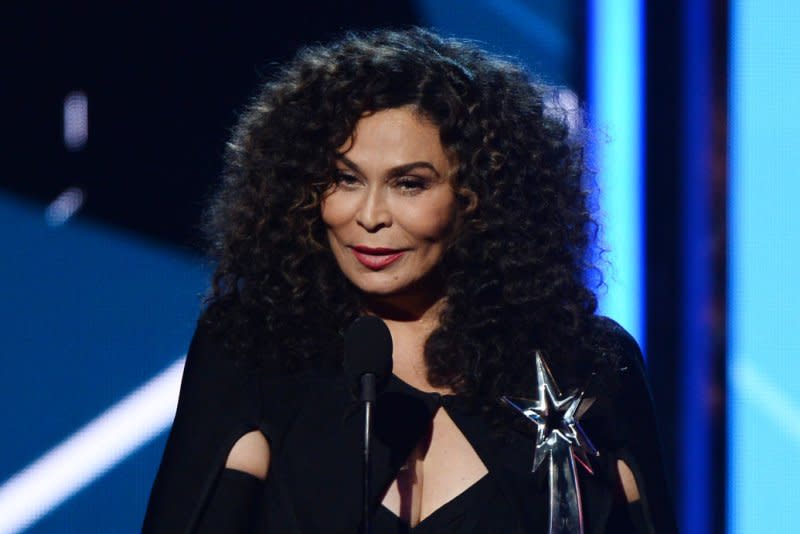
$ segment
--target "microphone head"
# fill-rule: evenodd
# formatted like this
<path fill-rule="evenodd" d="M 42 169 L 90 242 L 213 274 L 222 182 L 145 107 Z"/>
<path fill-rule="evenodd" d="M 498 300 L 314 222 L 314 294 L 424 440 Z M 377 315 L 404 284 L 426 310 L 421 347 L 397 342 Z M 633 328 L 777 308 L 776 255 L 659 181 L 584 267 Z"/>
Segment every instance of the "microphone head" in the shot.
<path fill-rule="evenodd" d="M 387 381 L 392 371 L 392 354 L 393 348 L 391 334 L 385 323 L 380 318 L 373 316 L 362 316 L 353 322 L 346 332 L 344 340 L 344 370 L 350 384 L 354 391 L 359 390 L 361 377 L 370 372 L 376 376 L 376 386 L 379 390 Z"/>

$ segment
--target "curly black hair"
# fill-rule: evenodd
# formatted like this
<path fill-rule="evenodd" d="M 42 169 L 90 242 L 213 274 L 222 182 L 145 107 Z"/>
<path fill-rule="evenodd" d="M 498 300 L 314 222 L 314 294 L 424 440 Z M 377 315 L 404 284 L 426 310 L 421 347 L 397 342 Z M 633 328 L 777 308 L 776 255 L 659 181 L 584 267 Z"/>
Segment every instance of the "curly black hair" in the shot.
<path fill-rule="evenodd" d="M 440 36 L 426 29 L 413 28 L 348 34 L 333 44 L 307 47 L 268 80 L 240 118 L 227 147 L 224 179 L 207 212 L 206 228 L 216 265 L 206 318 L 225 337 L 228 352 L 289 371 L 311 368 L 335 369 L 341 364 L 342 332 L 363 310 L 359 293 L 342 274 L 329 247 L 320 214 L 320 199 L 333 180 L 337 148 L 346 143 L 359 119 L 369 112 L 410 105 L 439 127 L 443 147 L 458 160 L 453 183 L 464 223 L 443 258 L 446 300 L 438 328 L 428 337 L 424 350 L 430 382 L 474 399 L 497 399 L 499 395 L 529 393 L 534 382 L 533 355 L 537 349 L 549 355 L 550 366 L 569 383 L 579 384 L 598 353 L 593 318 L 598 301 L 586 275 L 595 272 L 589 253 L 597 231 L 584 181 L 583 136 L 570 134 L 565 115 L 551 110 L 553 88 L 532 78 L 519 64 L 486 52 L 472 42 Z"/>

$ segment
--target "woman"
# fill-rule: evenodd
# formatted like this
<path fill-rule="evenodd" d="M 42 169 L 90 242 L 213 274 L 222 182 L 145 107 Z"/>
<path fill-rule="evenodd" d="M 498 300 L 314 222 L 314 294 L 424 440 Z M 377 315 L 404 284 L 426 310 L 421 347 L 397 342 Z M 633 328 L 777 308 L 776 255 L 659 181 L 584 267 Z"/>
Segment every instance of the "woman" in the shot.
<path fill-rule="evenodd" d="M 583 172 L 580 136 L 570 135 L 563 116 L 546 105 L 551 89 L 530 79 L 520 66 L 487 54 L 472 44 L 416 29 L 350 35 L 332 45 L 307 48 L 267 83 L 243 115 L 228 147 L 225 180 L 210 210 L 208 229 L 217 263 L 211 295 L 189 350 L 177 413 L 150 500 L 144 531 L 357 532 L 361 516 L 360 455 L 361 423 L 341 371 L 343 331 L 360 315 L 376 315 L 387 323 L 393 342 L 394 375 L 377 399 L 371 503 L 374 532 L 547 532 L 550 500 L 566 498 L 550 485 L 539 428 L 514 408 L 514 399 L 535 397 L 543 381 L 552 379 L 580 405 L 574 422 L 585 438 L 560 459 L 582 458 L 586 468 L 576 467 L 577 510 L 586 532 L 674 532 L 649 395 L 637 345 L 615 322 L 595 316 L 596 298 L 586 281 L 597 274 L 588 262 L 595 227 L 581 183 Z"/>

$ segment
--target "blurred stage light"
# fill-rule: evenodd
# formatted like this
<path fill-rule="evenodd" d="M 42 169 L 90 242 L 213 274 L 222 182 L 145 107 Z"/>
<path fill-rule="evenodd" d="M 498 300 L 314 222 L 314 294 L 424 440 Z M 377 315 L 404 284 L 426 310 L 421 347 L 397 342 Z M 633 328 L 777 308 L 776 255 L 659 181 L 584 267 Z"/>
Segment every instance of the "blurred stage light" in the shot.
<path fill-rule="evenodd" d="M 588 88 L 591 123 L 609 136 L 609 142 L 597 144 L 592 163 L 598 174 L 599 202 L 602 216 L 602 245 L 607 248 L 611 269 L 604 273 L 608 293 L 600 295 L 599 312 L 616 320 L 632 334 L 646 352 L 644 321 L 645 300 L 643 231 L 644 225 L 643 135 L 644 129 L 643 95 L 644 69 L 643 35 L 644 7 L 642 0 L 593 0 L 588 3 Z"/>
<path fill-rule="evenodd" d="M 796 460 L 800 447 L 800 282 L 796 273 L 800 262 L 800 213 L 796 206 L 800 191 L 800 152 L 797 148 L 800 119 L 800 100 L 797 96 L 800 80 L 800 12 L 796 0 L 738 0 L 730 3 L 728 94 L 729 130 L 728 183 L 727 346 L 728 382 L 726 419 L 727 425 L 727 529 L 732 534 L 797 531 L 797 513 L 800 502 L 797 487 L 800 476 L 800 465 Z"/>
<path fill-rule="evenodd" d="M 524 34 L 536 35 L 537 42 L 550 53 L 556 56 L 561 57 L 565 55 L 570 46 L 569 37 L 540 12 L 545 11 L 520 0 L 482 0 L 482 3 L 491 8 L 509 27 L 514 28 Z"/>
<path fill-rule="evenodd" d="M 79 210 L 83 204 L 85 199 L 85 193 L 79 188 L 75 187 L 71 187 L 60 194 L 54 201 L 49 204 L 45 210 L 44 217 L 47 224 L 53 227 L 61 226 Z"/>
<path fill-rule="evenodd" d="M 88 140 L 89 127 L 88 120 L 88 97 L 83 91 L 73 91 L 66 96 L 64 101 L 63 116 L 63 135 L 65 147 L 70 151 L 77 151 L 84 148 Z"/>
<path fill-rule="evenodd" d="M 795 442 L 795 446 L 800 446 L 800 407 L 796 403 L 795 399 L 785 392 L 781 386 L 772 381 L 761 373 L 755 365 L 743 358 L 730 363 L 730 375 L 737 390 L 754 405 L 777 427 Z"/>
<path fill-rule="evenodd" d="M 184 363 L 183 356 L 165 370 L 124 398 L 0 486 L 0 534 L 11 534 L 21 532 L 170 426 L 174 417 Z"/>

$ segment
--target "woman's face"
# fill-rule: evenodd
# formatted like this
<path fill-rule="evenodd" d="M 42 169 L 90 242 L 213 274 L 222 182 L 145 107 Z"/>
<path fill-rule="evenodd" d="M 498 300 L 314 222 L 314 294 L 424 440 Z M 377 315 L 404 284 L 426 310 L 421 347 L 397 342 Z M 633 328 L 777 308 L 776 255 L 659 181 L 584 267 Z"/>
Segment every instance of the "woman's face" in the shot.
<path fill-rule="evenodd" d="M 383 297 L 408 294 L 430 286 L 424 283 L 434 277 L 430 276 L 442 259 L 456 221 L 456 200 L 450 178 L 452 164 L 441 145 L 438 127 L 420 116 L 409 106 L 378 111 L 361 119 L 357 124 L 353 136 L 339 151 L 335 184 L 326 193 L 321 204 L 321 217 L 326 226 L 329 244 L 341 270 L 352 283 L 367 294 Z"/>

